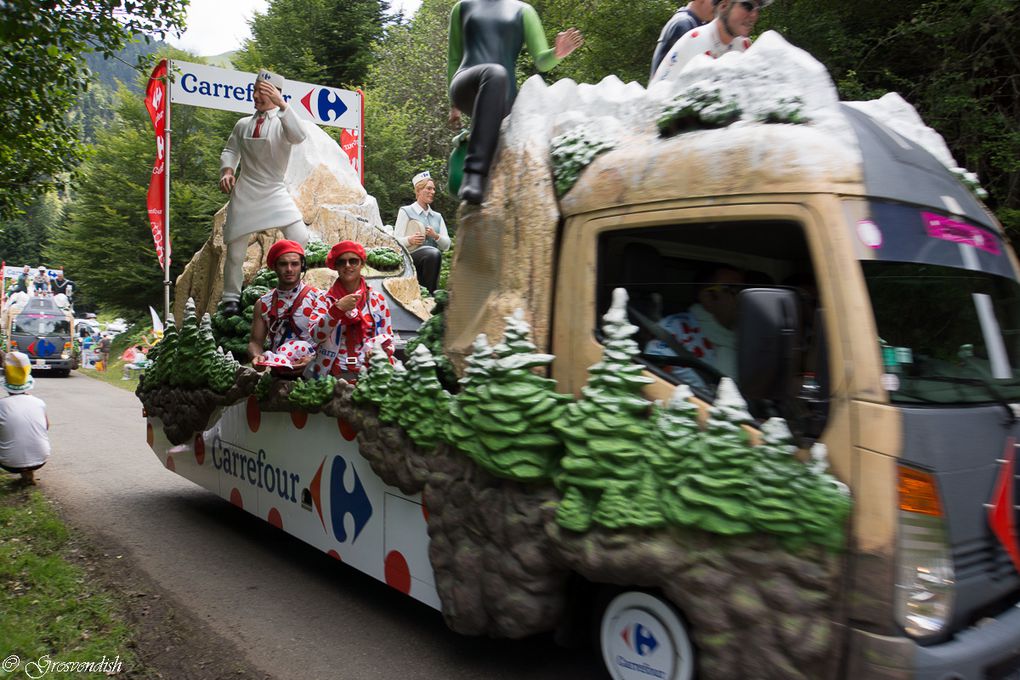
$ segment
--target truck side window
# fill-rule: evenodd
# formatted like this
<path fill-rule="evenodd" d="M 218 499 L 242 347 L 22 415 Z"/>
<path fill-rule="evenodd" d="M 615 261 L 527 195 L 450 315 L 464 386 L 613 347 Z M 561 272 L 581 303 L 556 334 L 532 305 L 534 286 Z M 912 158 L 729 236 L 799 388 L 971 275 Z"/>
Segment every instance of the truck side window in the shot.
<path fill-rule="evenodd" d="M 818 300 L 814 272 L 802 228 L 794 222 L 764 220 L 760 221 L 727 221 L 620 229 L 601 234 L 599 242 L 596 303 L 598 320 L 609 306 L 613 289 L 623 286 L 628 292 L 628 317 L 638 329 L 635 339 L 642 351 L 640 359 L 651 373 L 674 384 L 687 383 L 703 398 L 711 399 L 722 375 L 736 379 L 736 312 L 739 293 L 746 288 L 785 286 L 797 291 L 802 303 L 802 318 L 807 328 L 814 319 Z M 817 352 L 805 352 L 805 357 L 817 356 Z M 804 373 L 812 373 L 811 367 L 805 365 Z"/>

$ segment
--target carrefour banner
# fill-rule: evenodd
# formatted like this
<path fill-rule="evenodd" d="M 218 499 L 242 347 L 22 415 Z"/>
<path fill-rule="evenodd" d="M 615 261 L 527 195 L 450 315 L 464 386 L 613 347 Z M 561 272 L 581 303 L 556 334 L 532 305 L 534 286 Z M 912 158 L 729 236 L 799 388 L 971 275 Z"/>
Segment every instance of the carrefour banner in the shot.
<path fill-rule="evenodd" d="M 174 78 L 171 93 L 171 103 L 232 111 L 245 114 L 254 113 L 253 97 L 255 74 L 246 72 L 173 60 Z M 358 130 L 362 128 L 361 98 L 357 92 L 295 81 L 287 79 L 283 95 L 289 106 L 302 118 L 320 125 Z"/>

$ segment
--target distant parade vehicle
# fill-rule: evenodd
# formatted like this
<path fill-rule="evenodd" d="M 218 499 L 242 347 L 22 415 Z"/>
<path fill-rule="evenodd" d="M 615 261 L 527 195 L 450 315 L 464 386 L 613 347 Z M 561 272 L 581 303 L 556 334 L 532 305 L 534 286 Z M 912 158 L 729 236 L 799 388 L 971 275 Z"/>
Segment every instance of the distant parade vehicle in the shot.
<path fill-rule="evenodd" d="M 50 374 L 61 377 L 67 377 L 72 369 L 77 368 L 79 359 L 78 345 L 75 339 L 75 321 L 72 308 L 66 294 L 51 295 L 48 288 L 37 292 L 18 292 L 5 296 L 0 311 L 0 322 L 3 332 L 4 351 L 19 351 L 25 353 L 32 363 L 32 370 L 38 374 Z"/>
<path fill-rule="evenodd" d="M 610 77 L 597 85 L 527 80 L 500 131 L 498 150 L 480 206 L 462 205 L 447 298 L 422 301 L 409 252 L 382 226 L 374 201 L 344 174 L 349 204 L 318 204 L 334 187 L 297 146 L 287 183 L 311 231 L 324 241 L 357 240 L 369 252 L 368 283 L 393 309 L 397 360 L 377 349 L 359 373 L 298 380 L 241 365 L 250 322 L 244 315 L 215 318 L 222 250 L 215 234 L 177 280 L 175 315 L 139 387 L 150 446 L 165 467 L 335 558 L 440 611 L 449 627 L 464 634 L 516 638 L 553 630 L 562 641 L 593 636 L 612 679 L 844 678 L 998 680 L 1020 677 L 1020 543 L 1016 451 L 1020 433 L 1020 271 L 1004 230 L 980 201 L 975 177 L 955 167 L 943 140 L 896 94 L 862 103 L 843 103 L 820 63 L 769 31 L 745 53 L 696 58 L 679 74 L 648 89 Z M 261 235 L 248 245 L 248 287 L 273 238 Z M 371 267 L 373 249 L 394 250 L 403 260 L 392 272 Z M 311 263 L 304 280 L 328 288 L 334 273 Z M 736 312 L 732 328 L 701 312 L 726 305 Z M 248 288 L 239 301 L 246 310 L 268 289 Z M 707 278 L 723 268 L 732 281 Z"/>

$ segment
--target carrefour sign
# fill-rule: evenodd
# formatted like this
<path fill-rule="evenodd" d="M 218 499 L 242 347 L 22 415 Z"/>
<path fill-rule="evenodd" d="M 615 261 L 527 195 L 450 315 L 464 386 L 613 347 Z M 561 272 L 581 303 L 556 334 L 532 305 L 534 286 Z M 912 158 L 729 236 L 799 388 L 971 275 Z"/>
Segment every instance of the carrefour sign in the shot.
<path fill-rule="evenodd" d="M 253 93 L 256 74 L 175 60 L 172 62 L 174 75 L 171 89 L 171 103 L 225 110 L 248 114 L 254 113 Z M 361 98 L 356 92 L 296 81 L 286 80 L 283 95 L 291 109 L 304 119 L 320 125 L 361 130 Z"/>

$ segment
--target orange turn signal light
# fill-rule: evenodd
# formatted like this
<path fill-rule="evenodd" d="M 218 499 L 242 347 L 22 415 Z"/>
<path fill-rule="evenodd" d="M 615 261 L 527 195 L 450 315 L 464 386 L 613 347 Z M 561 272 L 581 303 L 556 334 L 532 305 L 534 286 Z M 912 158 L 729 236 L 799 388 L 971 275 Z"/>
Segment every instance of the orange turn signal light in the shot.
<path fill-rule="evenodd" d="M 942 516 L 942 510 L 935 480 L 931 474 L 900 465 L 898 472 L 899 508 L 904 511 L 933 516 Z"/>

